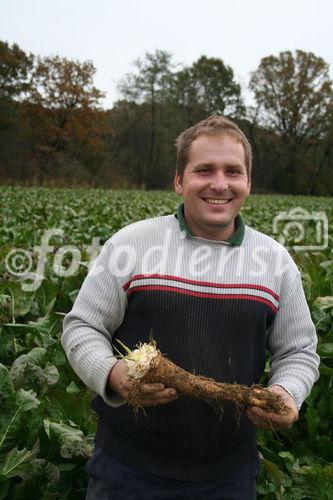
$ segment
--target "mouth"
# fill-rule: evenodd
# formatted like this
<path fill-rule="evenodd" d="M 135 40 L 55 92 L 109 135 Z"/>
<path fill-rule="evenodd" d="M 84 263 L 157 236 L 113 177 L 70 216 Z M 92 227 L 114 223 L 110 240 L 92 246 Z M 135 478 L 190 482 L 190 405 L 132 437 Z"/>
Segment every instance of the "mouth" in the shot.
<path fill-rule="evenodd" d="M 202 198 L 204 202 L 209 203 L 207 204 L 220 205 L 225 205 L 231 202 L 233 200 L 229 199 L 211 198 Z"/>

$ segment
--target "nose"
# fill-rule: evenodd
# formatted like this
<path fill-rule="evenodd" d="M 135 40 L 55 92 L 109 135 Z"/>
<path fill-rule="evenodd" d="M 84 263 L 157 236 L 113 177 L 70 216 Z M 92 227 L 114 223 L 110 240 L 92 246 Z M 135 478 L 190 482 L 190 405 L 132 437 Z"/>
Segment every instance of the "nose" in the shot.
<path fill-rule="evenodd" d="M 215 171 L 214 174 L 211 179 L 210 186 L 211 189 L 217 192 L 223 192 L 229 188 L 228 180 L 224 172 L 219 171 Z"/>

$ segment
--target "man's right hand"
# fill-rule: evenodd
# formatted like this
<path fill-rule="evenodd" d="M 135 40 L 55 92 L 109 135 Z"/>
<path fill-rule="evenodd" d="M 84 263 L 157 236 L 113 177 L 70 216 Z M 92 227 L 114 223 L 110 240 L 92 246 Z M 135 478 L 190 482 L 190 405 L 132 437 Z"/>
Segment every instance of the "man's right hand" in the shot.
<path fill-rule="evenodd" d="M 171 388 L 167 388 L 161 383 L 152 383 L 150 384 L 142 384 L 140 390 L 139 405 L 146 407 L 168 404 L 178 398 L 177 391 Z M 120 359 L 114 366 L 110 372 L 108 380 L 109 388 L 119 394 L 123 399 L 127 401 L 132 387 L 132 383 L 128 378 L 126 364 Z"/>

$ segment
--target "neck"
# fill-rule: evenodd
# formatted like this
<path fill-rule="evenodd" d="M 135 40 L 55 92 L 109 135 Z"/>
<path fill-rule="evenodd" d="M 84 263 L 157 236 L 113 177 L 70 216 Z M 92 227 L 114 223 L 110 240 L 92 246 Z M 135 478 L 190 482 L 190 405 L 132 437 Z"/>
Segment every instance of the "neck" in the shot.
<path fill-rule="evenodd" d="M 190 215 L 186 213 L 186 207 L 184 215 L 185 220 L 193 236 L 216 241 L 227 241 L 235 234 L 236 230 L 235 223 L 235 218 L 226 225 L 222 226 L 214 225 L 208 225 L 206 224 L 202 227 L 194 222 Z"/>

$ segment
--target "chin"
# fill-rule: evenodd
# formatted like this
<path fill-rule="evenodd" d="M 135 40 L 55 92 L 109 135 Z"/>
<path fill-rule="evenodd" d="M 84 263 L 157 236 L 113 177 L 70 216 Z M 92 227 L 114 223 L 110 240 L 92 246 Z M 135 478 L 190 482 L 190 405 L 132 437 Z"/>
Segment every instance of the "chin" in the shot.
<path fill-rule="evenodd" d="M 208 226 L 225 228 L 232 224 L 232 220 L 228 220 L 214 219 L 207 219 L 207 220 L 203 222 Z"/>

